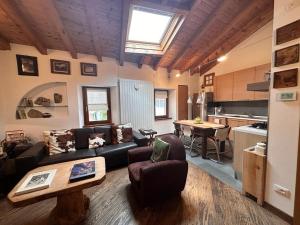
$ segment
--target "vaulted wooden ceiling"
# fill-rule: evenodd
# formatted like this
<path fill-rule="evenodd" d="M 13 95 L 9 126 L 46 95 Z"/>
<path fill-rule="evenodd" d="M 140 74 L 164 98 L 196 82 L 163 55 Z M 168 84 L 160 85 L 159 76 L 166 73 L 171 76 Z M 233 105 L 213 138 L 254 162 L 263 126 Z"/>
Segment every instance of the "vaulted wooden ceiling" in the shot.
<path fill-rule="evenodd" d="M 73 58 L 77 58 L 77 53 L 91 54 L 97 56 L 98 60 L 102 62 L 102 57 L 109 57 L 117 59 L 122 66 L 125 61 L 136 63 L 140 68 L 144 64 L 152 65 L 154 69 L 160 66 L 170 70 L 177 69 L 183 71 L 190 69 L 196 73 L 199 64 L 206 65 L 199 68 L 202 74 L 217 64 L 216 58 L 227 53 L 233 48 L 263 26 L 273 18 L 273 0 L 41 0 L 0 0 L 0 49 L 5 50 L 10 49 L 9 43 L 14 43 L 35 46 L 41 54 L 47 54 L 47 49 L 68 50 Z M 129 4 L 138 4 L 167 11 L 179 12 L 185 15 L 186 19 L 167 50 L 163 56 L 148 55 L 125 53 L 125 45 L 128 22 Z"/>

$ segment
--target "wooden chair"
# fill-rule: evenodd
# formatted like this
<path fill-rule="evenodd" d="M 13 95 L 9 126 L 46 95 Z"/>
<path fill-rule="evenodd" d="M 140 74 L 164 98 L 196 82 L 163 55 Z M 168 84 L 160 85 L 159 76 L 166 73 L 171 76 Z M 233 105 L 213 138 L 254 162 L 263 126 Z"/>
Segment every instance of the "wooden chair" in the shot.
<path fill-rule="evenodd" d="M 208 141 L 212 143 L 215 147 L 215 152 L 212 151 L 207 153 L 207 155 L 212 154 L 216 154 L 217 156 L 217 160 L 215 160 L 211 158 L 209 158 L 210 160 L 218 163 L 222 163 L 220 159 L 220 155 L 230 152 L 234 151 L 233 150 L 231 142 L 229 138 L 229 134 L 231 129 L 227 124 L 224 128 L 217 129 L 213 137 L 208 137 Z M 220 145 L 222 142 L 226 142 L 227 140 L 229 144 L 229 149 L 228 151 L 220 152 Z"/>
<path fill-rule="evenodd" d="M 192 131 L 191 141 L 190 152 L 191 157 L 195 157 L 199 155 L 200 153 L 201 146 L 202 140 L 201 142 L 202 137 L 202 133 L 200 128 L 194 127 Z M 197 143 L 196 149 L 198 149 L 199 154 L 192 156 L 192 151 L 195 143 Z"/>

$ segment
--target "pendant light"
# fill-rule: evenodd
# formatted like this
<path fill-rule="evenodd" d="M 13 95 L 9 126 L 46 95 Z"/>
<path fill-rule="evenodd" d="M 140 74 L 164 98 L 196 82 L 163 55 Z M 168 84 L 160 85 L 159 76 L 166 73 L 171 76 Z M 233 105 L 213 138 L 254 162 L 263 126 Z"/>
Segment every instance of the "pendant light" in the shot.
<path fill-rule="evenodd" d="M 189 68 L 188 79 L 188 90 L 189 94 L 187 102 L 188 104 L 192 104 L 192 96 L 190 94 L 190 90 L 189 85 L 190 81 L 189 83 L 191 72 L 190 74 L 190 70 Z"/>

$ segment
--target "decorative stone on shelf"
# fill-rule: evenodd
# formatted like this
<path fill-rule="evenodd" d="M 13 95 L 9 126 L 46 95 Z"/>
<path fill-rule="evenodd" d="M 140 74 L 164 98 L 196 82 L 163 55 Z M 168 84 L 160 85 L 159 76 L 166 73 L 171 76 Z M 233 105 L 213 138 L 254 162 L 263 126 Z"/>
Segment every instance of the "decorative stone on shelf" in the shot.
<path fill-rule="evenodd" d="M 38 110 L 34 109 L 30 109 L 27 114 L 28 114 L 28 117 L 33 118 L 48 118 L 52 116 L 50 113 L 43 113 Z"/>
<path fill-rule="evenodd" d="M 46 107 L 50 106 L 50 99 L 43 97 L 38 97 L 35 101 L 34 103 L 38 105 L 40 105 Z"/>
<path fill-rule="evenodd" d="M 62 95 L 58 93 L 54 93 L 54 103 L 62 103 L 63 97 Z"/>

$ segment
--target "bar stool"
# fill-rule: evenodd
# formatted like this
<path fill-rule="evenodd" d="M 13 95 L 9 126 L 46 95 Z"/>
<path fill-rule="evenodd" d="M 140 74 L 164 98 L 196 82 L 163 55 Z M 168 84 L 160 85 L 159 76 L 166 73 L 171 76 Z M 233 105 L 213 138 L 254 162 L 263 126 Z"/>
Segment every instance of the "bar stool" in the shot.
<path fill-rule="evenodd" d="M 223 164 L 222 163 L 220 159 L 220 155 L 229 152 L 233 152 L 232 144 L 231 143 L 229 137 L 230 129 L 231 129 L 227 124 L 224 128 L 220 128 L 216 130 L 214 136 L 210 137 L 208 137 L 208 141 L 210 141 L 215 147 L 215 152 L 208 152 L 207 155 L 212 154 L 216 154 L 218 160 L 215 160 L 211 158 L 209 158 L 210 160 L 219 163 Z M 228 151 L 220 152 L 220 143 L 222 142 L 226 142 L 226 140 L 228 141 L 229 145 L 229 149 Z"/>

